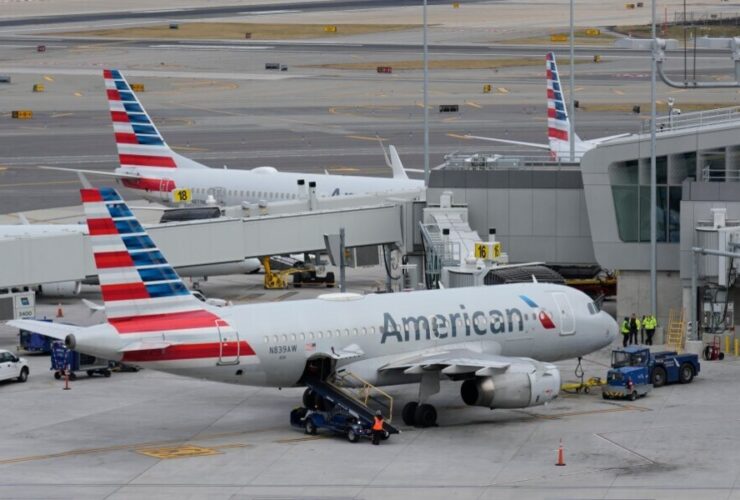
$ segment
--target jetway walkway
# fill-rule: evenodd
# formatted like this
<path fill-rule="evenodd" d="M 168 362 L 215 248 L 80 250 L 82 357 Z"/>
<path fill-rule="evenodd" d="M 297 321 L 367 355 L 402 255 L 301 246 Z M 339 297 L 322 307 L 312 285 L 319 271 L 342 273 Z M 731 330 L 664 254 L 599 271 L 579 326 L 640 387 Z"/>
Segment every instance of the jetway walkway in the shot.
<path fill-rule="evenodd" d="M 163 224 L 148 227 L 149 234 L 175 268 L 240 262 L 247 258 L 283 254 L 325 251 L 324 234 L 336 234 L 341 226 L 345 228 L 346 244 L 348 248 L 372 245 L 399 244 L 403 243 L 404 205 L 410 198 L 384 199 L 377 197 L 373 199 L 339 200 L 314 205 L 310 211 L 300 211 L 293 206 L 293 212 L 244 218 L 226 218 Z M 63 234 L 41 234 L 0 238 L 0 287 L 5 288 L 68 281 L 78 281 L 97 276 L 88 239 L 80 233 Z"/>

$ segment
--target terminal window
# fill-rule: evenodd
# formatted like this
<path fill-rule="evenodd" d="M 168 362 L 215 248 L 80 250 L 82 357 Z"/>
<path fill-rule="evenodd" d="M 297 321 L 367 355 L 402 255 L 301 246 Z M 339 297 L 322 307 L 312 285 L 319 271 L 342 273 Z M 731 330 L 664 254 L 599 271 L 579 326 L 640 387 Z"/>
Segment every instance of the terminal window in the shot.
<path fill-rule="evenodd" d="M 609 167 L 609 171 L 619 236 L 623 242 L 650 242 L 650 159 L 614 163 Z M 673 161 L 670 172 L 667 158 L 664 156 L 656 158 L 656 196 L 657 242 L 679 243 L 680 233 L 680 203 L 682 194 L 681 183 L 688 175 L 689 170 L 680 161 Z"/>

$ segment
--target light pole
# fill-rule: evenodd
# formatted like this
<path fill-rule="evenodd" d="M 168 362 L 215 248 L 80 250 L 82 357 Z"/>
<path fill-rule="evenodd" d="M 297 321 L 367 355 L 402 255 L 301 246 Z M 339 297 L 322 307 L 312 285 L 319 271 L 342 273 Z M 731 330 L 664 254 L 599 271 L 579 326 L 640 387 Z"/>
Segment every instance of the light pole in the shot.
<path fill-rule="evenodd" d="M 570 80 L 569 84 L 570 88 L 570 100 L 569 104 L 570 110 L 569 146 L 570 148 L 570 161 L 575 162 L 575 110 L 574 101 L 575 83 L 574 85 L 575 77 L 574 72 L 575 68 L 574 61 L 574 0 L 570 0 L 570 32 L 569 36 L 570 54 Z"/>
<path fill-rule="evenodd" d="M 657 197 L 656 176 L 656 80 L 657 68 L 658 44 L 656 36 L 656 0 L 652 0 L 651 22 L 652 26 L 651 73 L 651 89 L 650 93 L 651 105 L 651 141 L 650 152 L 651 156 L 650 161 L 650 216 L 650 311 L 653 316 L 657 316 L 657 220 L 656 201 Z"/>
<path fill-rule="evenodd" d="M 429 123 L 428 100 L 428 53 L 427 30 L 427 0 L 423 0 L 423 105 L 424 111 L 423 115 L 424 127 L 424 173 L 425 187 L 429 186 L 430 171 L 429 166 Z"/>

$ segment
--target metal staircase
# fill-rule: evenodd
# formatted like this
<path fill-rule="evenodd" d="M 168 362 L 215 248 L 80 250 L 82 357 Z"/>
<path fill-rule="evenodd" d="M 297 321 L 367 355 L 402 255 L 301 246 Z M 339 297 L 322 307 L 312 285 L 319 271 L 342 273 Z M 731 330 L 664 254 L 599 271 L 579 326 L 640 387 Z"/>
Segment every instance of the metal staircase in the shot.
<path fill-rule="evenodd" d="M 375 412 L 379 410 L 384 414 L 384 429 L 391 434 L 396 434 L 400 431 L 391 424 L 393 405 L 393 398 L 383 391 L 360 378 L 350 372 L 345 371 L 340 374 L 335 374 L 332 380 L 322 380 L 318 377 L 306 377 L 304 381 L 306 385 L 317 394 L 334 405 L 343 409 L 369 426 L 373 424 Z"/>

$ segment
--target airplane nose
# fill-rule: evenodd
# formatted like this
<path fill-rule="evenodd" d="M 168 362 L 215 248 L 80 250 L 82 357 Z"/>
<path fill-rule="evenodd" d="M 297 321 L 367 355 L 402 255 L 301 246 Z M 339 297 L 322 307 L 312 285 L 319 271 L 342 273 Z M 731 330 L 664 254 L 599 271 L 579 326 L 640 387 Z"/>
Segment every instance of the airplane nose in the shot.
<path fill-rule="evenodd" d="M 601 311 L 602 319 L 602 323 L 606 328 L 606 337 L 609 343 L 613 342 L 617 338 L 618 330 L 618 325 L 615 319 L 611 317 L 607 312 Z"/>

